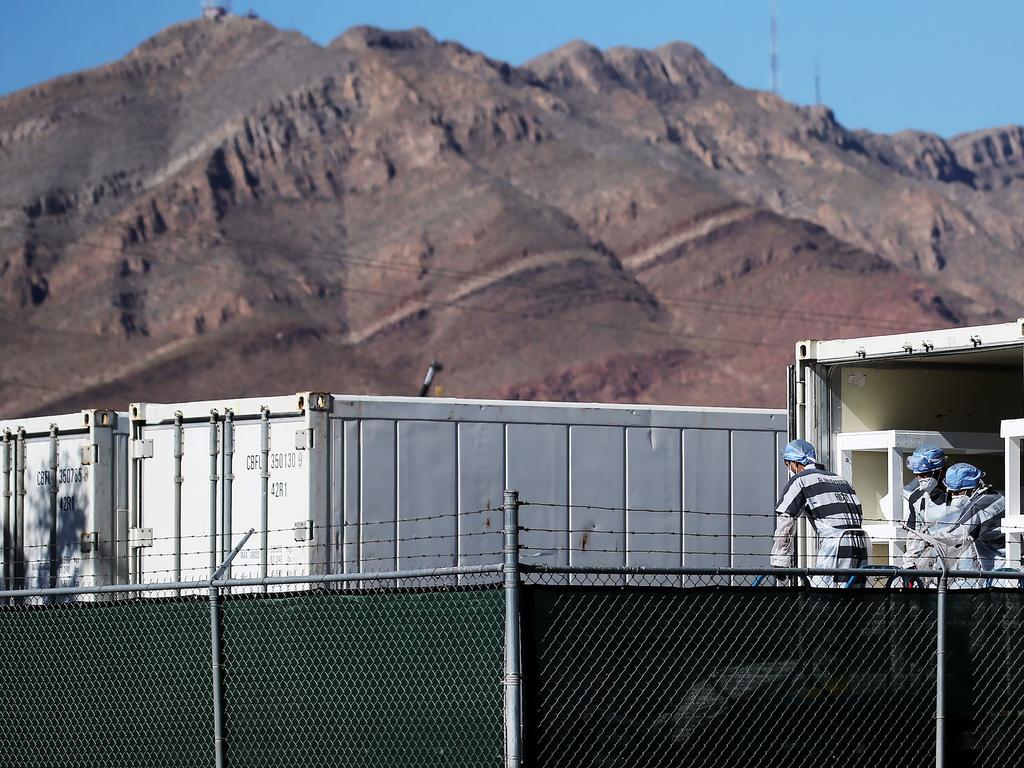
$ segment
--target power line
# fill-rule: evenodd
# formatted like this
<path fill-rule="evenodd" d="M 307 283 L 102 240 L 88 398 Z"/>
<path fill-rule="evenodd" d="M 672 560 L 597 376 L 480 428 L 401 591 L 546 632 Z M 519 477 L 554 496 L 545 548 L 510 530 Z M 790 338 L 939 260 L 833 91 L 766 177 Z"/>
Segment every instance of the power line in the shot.
<path fill-rule="evenodd" d="M 703 341 L 718 344 L 724 343 L 748 346 L 776 348 L 774 344 L 749 340 L 708 336 L 633 326 L 625 326 L 595 321 L 560 318 L 557 322 L 564 325 L 575 325 L 585 327 L 598 327 L 610 330 L 658 336 L 679 340 Z M 436 309 L 450 309 L 523 319 L 532 319 L 528 313 L 524 313 L 466 304 L 459 299 L 435 300 L 385 292 L 362 287 L 338 286 L 336 291 L 360 295 L 370 295 L 407 301 L 411 300 Z M 175 255 L 170 264 L 186 264 L 204 269 L 246 274 L 274 280 L 293 282 L 308 288 L 308 283 L 304 278 L 272 273 L 262 270 L 198 261 Z M 73 245 L 122 254 L 123 250 L 99 243 L 77 240 Z M 546 299 L 555 294 L 540 295 Z"/>
<path fill-rule="evenodd" d="M 420 273 L 423 269 L 419 263 L 386 261 L 340 254 L 333 251 L 312 248 L 292 249 L 258 240 L 166 231 L 161 234 L 205 246 L 237 246 L 291 257 L 302 256 L 333 264 L 350 265 L 386 270 Z M 771 307 L 719 301 L 670 297 L 657 299 L 659 304 L 684 308 L 698 308 L 735 315 L 764 315 L 781 318 L 791 317 L 797 321 L 839 324 L 840 320 L 884 327 L 890 326 L 895 330 L 906 328 L 906 322 L 897 319 L 844 315 L 829 313 L 823 315 L 791 307 Z M 432 267 L 429 274 L 463 280 L 485 278 L 488 272 Z M 132 228 L 132 224 L 101 221 L 78 214 L 65 213 L 61 215 L 77 218 L 85 224 L 112 231 Z M 530 290 L 529 286 L 511 284 L 511 288 L 517 290 Z M 0 209 L 17 210 L 24 212 L 22 208 L 0 205 Z M 82 244 L 82 241 L 71 241 L 64 245 Z M 144 243 L 143 247 L 153 247 L 153 243 Z M 561 293 L 553 290 L 549 295 Z"/>
<path fill-rule="evenodd" d="M 731 314 L 736 316 L 766 314 L 782 319 L 788 316 L 800 321 L 835 322 L 846 320 L 872 324 L 895 324 L 900 321 L 835 315 L 816 316 L 797 310 L 687 299 L 673 300 L 665 299 L 660 304 Z M 285 250 L 278 246 L 264 242 L 193 236 L 182 233 L 164 233 L 180 239 L 192 239 L 200 244 L 209 239 L 215 244 L 242 246 L 289 256 L 302 255 L 317 257 L 332 263 L 343 264 L 348 263 L 375 269 L 420 270 L 418 265 L 348 257 L 327 252 Z M 561 318 L 558 323 L 664 337 L 668 339 L 772 348 L 777 345 L 751 340 L 719 337 L 587 320 Z M 368 295 L 404 301 L 413 300 L 426 308 L 451 309 L 524 319 L 531 319 L 531 314 L 465 304 L 461 299 L 435 300 L 351 286 L 335 286 L 338 292 L 360 295 Z M 294 282 L 308 289 L 308 281 L 302 278 L 255 269 L 188 259 L 175 255 L 170 263 L 181 263 L 199 268 L 246 274 L 272 280 Z M 125 249 L 81 240 L 58 242 L 59 247 L 77 246 L 106 251 L 120 255 L 127 255 Z M 101 341 L 103 334 L 68 331 L 17 321 L 20 326 L 47 333 L 58 332 Z M 80 391 L 9 380 L 0 380 L 0 384 L 27 389 L 41 389 L 71 395 Z M 459 279 L 481 278 L 487 273 L 441 268 L 435 268 L 432 273 Z M 85 223 L 107 230 L 127 228 L 131 225 L 84 219 Z M 538 298 L 549 298 L 567 292 L 555 290 L 540 294 Z M 155 243 L 139 243 L 141 248 L 155 249 Z M 529 290 L 529 286 L 512 283 L 509 287 Z M 37 237 L 48 238 L 54 235 L 36 231 Z M 599 292 L 590 293 L 600 299 Z"/>

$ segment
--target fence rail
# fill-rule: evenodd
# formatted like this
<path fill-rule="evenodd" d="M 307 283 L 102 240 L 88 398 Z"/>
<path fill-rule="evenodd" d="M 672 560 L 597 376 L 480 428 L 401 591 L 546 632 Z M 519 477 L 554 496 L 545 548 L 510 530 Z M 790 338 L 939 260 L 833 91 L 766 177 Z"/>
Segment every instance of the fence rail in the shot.
<path fill-rule="evenodd" d="M 0 591 L 0 638 L 7 662 L 0 666 L 0 692 L 6 711 L 0 722 L 0 763 L 21 766 L 252 765 L 489 766 L 554 768 L 696 766 L 1010 766 L 1024 760 L 1024 573 L 870 569 L 560 566 L 521 561 L 517 497 L 511 491 L 504 501 L 503 562 L 450 568 Z"/>

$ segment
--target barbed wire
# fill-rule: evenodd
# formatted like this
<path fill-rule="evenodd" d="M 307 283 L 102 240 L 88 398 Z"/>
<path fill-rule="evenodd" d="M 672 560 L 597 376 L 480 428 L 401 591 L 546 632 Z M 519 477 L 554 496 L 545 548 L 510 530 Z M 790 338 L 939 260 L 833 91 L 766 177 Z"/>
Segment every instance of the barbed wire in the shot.
<path fill-rule="evenodd" d="M 411 517 L 398 517 L 388 520 L 372 520 L 352 522 L 341 522 L 313 523 L 312 527 L 313 531 L 334 530 L 345 528 L 363 528 L 382 525 L 400 526 L 417 522 L 428 522 L 469 516 L 489 512 L 501 512 L 500 508 L 482 508 L 477 510 L 435 514 Z M 219 538 L 229 536 L 228 532 L 219 531 L 215 533 L 183 533 L 179 535 L 170 534 L 152 537 L 152 541 L 170 541 L 196 539 L 209 539 L 215 536 Z M 306 519 L 296 519 L 292 526 L 254 530 L 254 536 L 264 533 L 293 533 L 296 525 L 305 527 L 310 521 Z M 97 543 L 106 545 L 129 544 L 133 541 L 131 537 L 100 538 Z M 462 535 L 466 536 L 481 535 L 490 535 L 494 532 L 501 533 L 501 528 L 496 528 L 492 531 L 461 531 L 457 534 L 445 534 L 451 536 Z M 47 542 L 20 545 L 23 549 L 34 548 L 47 548 L 51 545 Z M 230 534 L 238 537 L 245 534 L 246 530 L 239 529 Z M 139 529 L 147 528 L 144 523 Z"/>
<path fill-rule="evenodd" d="M 744 512 L 725 510 L 705 510 L 686 508 L 653 508 L 629 505 L 623 506 L 619 505 L 613 506 L 582 503 L 573 501 L 540 501 L 527 500 L 519 502 L 520 507 L 538 507 L 564 509 L 584 509 L 625 513 L 632 512 L 640 512 L 670 515 L 692 515 L 713 516 L 746 517 L 762 519 L 774 518 L 775 514 L 774 501 L 770 506 L 770 512 Z"/>

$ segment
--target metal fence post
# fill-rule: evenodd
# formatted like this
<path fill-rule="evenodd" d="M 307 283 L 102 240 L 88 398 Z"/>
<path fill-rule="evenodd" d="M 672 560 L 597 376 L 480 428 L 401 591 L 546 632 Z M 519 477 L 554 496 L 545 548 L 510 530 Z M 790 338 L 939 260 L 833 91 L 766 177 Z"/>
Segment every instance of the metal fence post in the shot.
<path fill-rule="evenodd" d="M 945 606 L 949 566 L 943 553 L 943 549 L 934 538 L 904 524 L 900 526 L 908 535 L 920 539 L 933 548 L 936 553 L 941 572 L 937 587 L 936 644 L 936 671 L 935 762 L 936 768 L 943 768 L 944 763 L 945 689 L 944 673 L 945 663 Z"/>
<path fill-rule="evenodd" d="M 223 708 L 224 699 L 223 692 L 221 627 L 219 608 L 219 590 L 215 583 L 230 566 L 233 559 L 244 546 L 255 530 L 250 529 L 220 565 L 210 574 L 209 590 L 211 649 L 212 692 L 215 758 L 215 768 L 224 768 L 225 764 L 226 741 Z"/>
<path fill-rule="evenodd" d="M 519 591 L 520 585 L 519 562 L 519 531 L 518 512 L 519 506 L 518 491 L 505 489 L 503 502 L 504 518 L 504 563 L 503 567 L 505 596 L 505 644 L 504 697 L 505 719 L 505 768 L 518 768 L 521 764 L 522 726 L 521 673 L 521 657 L 519 615 Z"/>
<path fill-rule="evenodd" d="M 945 653 L 945 608 L 947 584 L 947 574 L 944 568 L 943 573 L 938 582 L 937 597 L 937 629 L 936 652 L 936 743 L 935 763 L 936 768 L 943 768 L 944 762 L 944 735 L 945 687 L 944 683 Z"/>
<path fill-rule="evenodd" d="M 225 762 L 225 743 L 221 660 L 222 656 L 221 645 L 221 632 L 219 612 L 219 592 L 217 587 L 213 585 L 211 580 L 209 594 L 211 645 L 213 715 L 215 758 L 216 768 L 224 768 Z"/>

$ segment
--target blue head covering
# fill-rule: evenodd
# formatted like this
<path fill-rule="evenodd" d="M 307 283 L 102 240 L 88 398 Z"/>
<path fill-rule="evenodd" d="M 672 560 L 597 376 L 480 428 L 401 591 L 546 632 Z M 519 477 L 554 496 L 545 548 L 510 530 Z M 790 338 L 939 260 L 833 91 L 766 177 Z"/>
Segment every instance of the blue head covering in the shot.
<path fill-rule="evenodd" d="M 935 446 L 927 445 L 922 445 L 916 449 L 912 455 L 907 458 L 906 463 L 909 470 L 916 474 L 922 474 L 941 470 L 945 464 L 945 455 L 943 450 Z"/>
<path fill-rule="evenodd" d="M 797 439 L 789 442 L 785 447 L 782 453 L 782 457 L 783 461 L 792 461 L 804 466 L 816 463 L 816 452 L 814 446 L 810 443 L 804 440 Z"/>
<path fill-rule="evenodd" d="M 981 480 L 985 473 L 973 465 L 965 463 L 957 463 L 950 467 L 946 472 L 944 482 L 945 486 L 951 491 L 968 490 L 977 488 L 980 484 Z"/>

